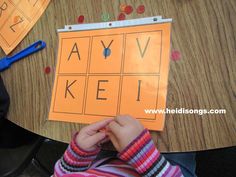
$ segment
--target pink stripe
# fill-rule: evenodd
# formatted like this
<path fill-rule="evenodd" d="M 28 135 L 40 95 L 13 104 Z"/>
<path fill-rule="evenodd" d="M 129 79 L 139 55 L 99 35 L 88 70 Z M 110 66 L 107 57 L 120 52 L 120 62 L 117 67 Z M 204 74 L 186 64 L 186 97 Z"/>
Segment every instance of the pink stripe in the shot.
<path fill-rule="evenodd" d="M 177 168 L 175 176 L 177 177 L 181 177 L 183 175 L 181 170 L 179 166 L 175 167 Z"/>
<path fill-rule="evenodd" d="M 172 175 L 169 174 L 172 168 L 173 168 L 170 164 L 169 166 L 165 172 L 164 171 L 163 177 L 167 176 L 167 177 Z"/>
<path fill-rule="evenodd" d="M 65 174 L 61 169 L 59 165 L 59 161 L 58 160 L 54 168 L 54 174 L 55 172 L 57 177 L 61 177 Z"/>
<path fill-rule="evenodd" d="M 64 160 L 65 160 L 67 164 L 79 167 L 80 166 L 88 165 L 92 162 L 90 160 L 82 161 L 77 161 L 79 160 L 75 161 L 71 160 L 73 159 L 69 159 L 69 158 L 65 152 L 64 156 Z"/>
<path fill-rule="evenodd" d="M 136 159 L 135 158 L 134 164 L 133 164 L 135 168 L 139 167 L 140 166 L 146 161 L 147 161 L 148 158 L 153 154 L 156 149 L 154 145 L 152 146 L 151 147 L 148 151 L 149 152 L 145 152 L 142 150 L 135 156 L 140 155 L 141 155 L 140 158 Z"/>
<path fill-rule="evenodd" d="M 175 166 L 171 166 L 170 164 L 170 170 L 168 174 L 170 176 L 174 176 L 174 175 L 176 172 L 176 167 Z"/>
<path fill-rule="evenodd" d="M 150 136 L 149 132 L 147 132 L 139 139 L 128 149 L 127 150 L 124 154 L 120 155 L 122 156 L 120 157 L 126 161 L 129 161 L 136 151 L 138 147 L 139 150 L 141 146 L 142 147 L 150 138 Z"/>
<path fill-rule="evenodd" d="M 148 160 L 147 158 L 147 162 L 146 160 L 142 165 L 137 168 L 137 172 L 138 171 L 142 173 L 147 169 L 157 160 L 159 156 L 158 155 L 159 151 L 155 150 L 152 154 L 152 156 L 151 154 Z"/>

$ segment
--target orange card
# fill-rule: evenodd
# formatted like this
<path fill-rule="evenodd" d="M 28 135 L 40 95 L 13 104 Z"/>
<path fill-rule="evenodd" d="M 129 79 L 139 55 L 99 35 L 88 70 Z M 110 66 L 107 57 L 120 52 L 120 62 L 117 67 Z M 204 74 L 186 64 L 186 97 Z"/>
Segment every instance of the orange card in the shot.
<path fill-rule="evenodd" d="M 87 124 L 101 120 L 108 117 L 114 117 L 121 114 L 128 114 L 140 120 L 147 129 L 154 130 L 162 130 L 164 126 L 164 114 L 146 114 L 144 109 L 165 109 L 166 105 L 166 100 L 169 64 L 170 41 L 171 19 L 153 22 L 153 18 L 148 18 L 118 22 L 66 26 L 67 29 L 60 30 L 59 35 L 59 44 L 57 66 L 49 116 L 49 120 L 84 123 Z M 150 22 L 140 24 L 140 20 Z"/>
<path fill-rule="evenodd" d="M 37 21 L 42 14 L 46 8 L 50 1 L 51 0 L 0 0 L 0 45 L 6 54 L 9 54 L 22 40 L 30 30 Z"/>

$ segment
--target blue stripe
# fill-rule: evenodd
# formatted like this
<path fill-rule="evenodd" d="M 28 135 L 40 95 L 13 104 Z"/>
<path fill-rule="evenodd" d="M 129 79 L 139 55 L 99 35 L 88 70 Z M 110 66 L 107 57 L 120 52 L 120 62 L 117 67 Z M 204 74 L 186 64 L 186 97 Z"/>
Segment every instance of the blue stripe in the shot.
<path fill-rule="evenodd" d="M 143 154 L 146 154 L 150 149 L 153 145 L 152 141 L 149 141 L 148 144 L 147 144 L 136 154 L 137 155 L 133 157 L 130 161 L 130 163 L 134 164 L 135 162 L 136 164 L 136 160 L 137 161 L 145 155 Z"/>

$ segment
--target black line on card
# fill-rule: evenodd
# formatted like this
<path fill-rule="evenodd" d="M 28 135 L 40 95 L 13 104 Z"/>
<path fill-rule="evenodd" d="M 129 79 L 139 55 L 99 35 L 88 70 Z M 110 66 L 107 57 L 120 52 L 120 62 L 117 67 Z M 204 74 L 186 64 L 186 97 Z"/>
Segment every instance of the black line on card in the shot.
<path fill-rule="evenodd" d="M 57 76 L 56 83 L 53 84 L 57 84 L 55 85 L 56 87 L 53 103 L 53 112 L 55 112 L 55 99 L 56 101 L 58 86 L 57 88 L 58 84 L 59 76 Z"/>
<path fill-rule="evenodd" d="M 82 112 L 78 113 L 70 112 L 56 111 L 52 112 L 54 113 L 58 113 L 71 114 L 84 115 Z"/>
<path fill-rule="evenodd" d="M 106 34 L 102 35 L 95 35 L 92 37 L 96 38 L 104 36 L 106 37 L 109 36 L 116 36 L 123 35 L 123 33 L 113 33 L 115 34 L 110 34 L 104 35 Z"/>
<path fill-rule="evenodd" d="M 90 66 L 91 58 L 92 43 L 93 39 L 92 37 L 89 37 L 89 47 L 87 59 L 88 60 L 87 63 L 86 73 L 85 80 L 85 86 L 83 102 L 83 111 L 82 109 L 83 114 L 85 114 L 86 102 L 88 89 L 88 85 L 89 75 L 88 76 Z"/>
<path fill-rule="evenodd" d="M 149 31 L 145 31 L 139 32 L 134 32 L 126 33 L 126 35 L 129 34 L 139 34 L 146 33 L 157 32 L 161 32 L 163 30 L 153 30 Z"/>
<path fill-rule="evenodd" d="M 92 58 L 93 48 L 94 36 L 90 37 L 92 38 L 91 42 L 90 55 L 90 59 L 89 57 L 90 61 L 87 74 L 89 75 L 91 72 L 91 68 Z"/>
<path fill-rule="evenodd" d="M 81 37 L 62 37 L 62 39 L 71 39 L 84 38 L 91 38 L 91 36 L 83 36 Z M 59 31 L 59 33 L 60 33 L 60 32 Z"/>
<path fill-rule="evenodd" d="M 88 74 L 86 75 L 93 76 L 116 76 L 125 75 L 129 76 L 136 75 L 138 76 L 147 75 L 159 76 L 161 74 L 151 73 L 124 73 L 126 74 L 120 73 L 90 73 L 92 74 Z M 61 75 L 70 76 L 70 75 L 74 76 L 79 75 L 77 76 L 81 75 L 85 75 L 87 73 L 64 73 L 62 74 L 58 74 Z"/>
<path fill-rule="evenodd" d="M 84 112 L 84 105 L 86 93 L 87 89 L 86 91 L 87 87 L 86 89 L 87 76 L 84 75 L 83 78 L 84 76 L 84 93 L 83 97 L 82 110 L 82 115 Z"/>
<path fill-rule="evenodd" d="M 108 115 L 94 114 L 85 114 L 79 113 L 65 112 L 56 111 L 52 113 L 59 113 L 70 114 L 77 115 L 81 115 L 85 117 L 88 115 L 93 116 L 102 117 L 100 116 L 107 117 L 114 117 L 117 115 Z M 151 122 L 156 119 L 145 118 L 143 117 L 139 118 L 139 117 L 135 119 L 139 119 L 146 120 Z"/>
<path fill-rule="evenodd" d="M 163 38 L 163 31 L 161 31 L 161 42 L 160 53 L 160 57 L 159 70 L 159 74 L 160 72 L 161 65 L 162 57 L 163 43 L 162 36 Z M 169 58 L 168 59 L 169 61 Z"/>
<path fill-rule="evenodd" d="M 122 56 L 122 60 L 120 74 L 120 83 L 119 94 L 118 101 L 119 101 L 117 105 L 117 115 L 121 114 L 120 113 L 121 102 L 122 92 L 123 80 L 124 64 L 125 60 L 126 44 L 126 34 L 123 34 L 123 45 Z"/>
<path fill-rule="evenodd" d="M 89 76 L 90 70 L 92 59 L 92 51 L 93 47 L 92 47 L 94 39 L 92 38 L 94 38 L 92 35 L 91 40 L 91 42 L 89 54 L 88 68 L 87 71 L 87 84 L 85 101 L 84 110 L 84 114 L 86 114 L 87 100 L 87 98 L 89 85 L 90 74 Z"/>
<path fill-rule="evenodd" d="M 159 93 L 160 83 L 160 75 L 158 78 L 158 87 L 157 92 L 156 105 L 156 109 L 157 109 L 159 97 Z M 156 119 L 157 113 L 156 115 L 155 113 L 155 121 Z"/>
<path fill-rule="evenodd" d="M 60 55 L 59 58 L 60 56 L 59 62 L 58 75 L 60 74 L 61 68 L 62 52 L 63 40 L 63 38 L 60 38 L 59 40 L 60 44 L 59 42 L 60 50 Z M 61 42 L 60 43 L 60 41 L 61 41 Z"/>

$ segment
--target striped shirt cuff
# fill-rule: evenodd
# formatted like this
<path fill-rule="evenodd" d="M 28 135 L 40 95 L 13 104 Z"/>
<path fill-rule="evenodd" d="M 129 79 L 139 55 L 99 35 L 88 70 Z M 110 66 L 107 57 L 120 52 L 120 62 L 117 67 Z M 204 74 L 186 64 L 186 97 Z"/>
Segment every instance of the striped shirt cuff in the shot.
<path fill-rule="evenodd" d="M 73 137 L 73 138 L 70 144 L 62 157 L 59 161 L 60 161 L 60 163 L 59 165 L 62 171 L 71 172 L 77 172 L 87 170 L 91 164 L 96 158 L 98 153 L 100 152 L 100 148 L 95 149 L 97 150 L 91 151 L 87 151 L 81 148 L 80 147 L 76 142 L 76 137 L 78 134 L 77 132 Z"/>
<path fill-rule="evenodd" d="M 138 173 L 143 176 L 157 176 L 165 173 L 167 169 L 169 169 L 170 165 L 168 161 L 162 156 L 155 146 L 153 140 L 152 142 L 151 136 L 148 130 L 146 128 L 142 133 L 127 146 L 123 151 L 118 154 L 118 156 L 121 160 L 125 161 L 135 168 Z"/>

